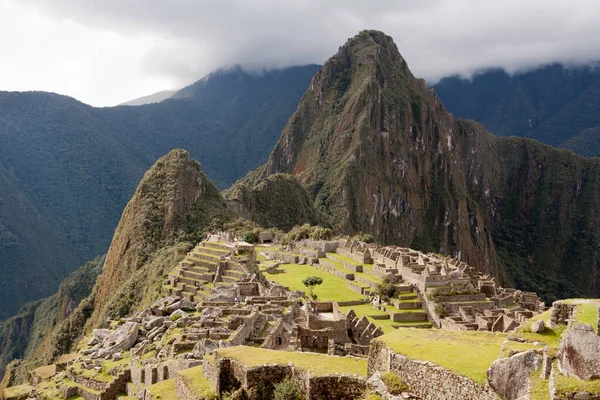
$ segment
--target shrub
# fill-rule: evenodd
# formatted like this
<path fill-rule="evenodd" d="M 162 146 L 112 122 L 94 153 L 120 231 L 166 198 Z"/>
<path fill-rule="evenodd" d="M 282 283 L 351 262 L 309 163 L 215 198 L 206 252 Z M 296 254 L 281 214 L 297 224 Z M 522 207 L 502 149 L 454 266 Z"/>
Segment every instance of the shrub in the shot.
<path fill-rule="evenodd" d="M 395 297 L 397 293 L 397 289 L 391 280 L 387 276 L 383 278 L 381 283 L 377 285 L 377 293 L 381 299 L 390 299 Z"/>
<path fill-rule="evenodd" d="M 435 311 L 437 315 L 441 318 L 445 318 L 446 316 L 446 309 L 444 305 L 439 303 L 435 305 Z"/>
<path fill-rule="evenodd" d="M 284 380 L 274 385 L 273 400 L 303 400 L 303 396 L 300 384 L 297 380 L 289 377 L 286 377 Z"/>
<path fill-rule="evenodd" d="M 360 233 L 354 236 L 355 241 L 356 240 L 367 243 L 373 243 L 374 241 L 374 236 L 371 234 L 365 233 L 367 234 Z"/>
<path fill-rule="evenodd" d="M 399 395 L 403 392 L 408 390 L 408 387 L 406 385 L 398 376 L 391 372 L 384 372 L 381 377 L 382 381 L 384 382 L 390 394 L 395 395 Z"/>
<path fill-rule="evenodd" d="M 258 234 L 254 231 L 246 231 L 242 233 L 242 237 L 243 241 L 244 241 L 251 244 L 255 244 L 258 240 Z"/>

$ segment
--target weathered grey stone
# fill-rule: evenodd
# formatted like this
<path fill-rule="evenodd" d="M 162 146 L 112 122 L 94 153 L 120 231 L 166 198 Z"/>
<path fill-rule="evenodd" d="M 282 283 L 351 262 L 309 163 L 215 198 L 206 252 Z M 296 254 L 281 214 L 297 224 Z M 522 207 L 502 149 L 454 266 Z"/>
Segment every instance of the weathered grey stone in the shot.
<path fill-rule="evenodd" d="M 591 325 L 587 324 L 577 324 L 567 331 L 561 341 L 558 354 L 559 368 L 562 373 L 569 376 L 573 376 L 583 380 L 588 380 L 600 378 L 600 337 L 595 334 Z"/>
<path fill-rule="evenodd" d="M 134 345 L 138 337 L 139 324 L 132 322 L 126 322 L 104 339 L 102 347 L 98 352 L 98 357 L 103 358 L 112 356 L 115 353 L 128 350 Z"/>
<path fill-rule="evenodd" d="M 122 359 L 122 352 L 116 352 L 118 353 L 114 353 L 111 357 L 112 360 L 114 361 L 118 361 Z"/>
<path fill-rule="evenodd" d="M 94 329 L 93 332 L 93 338 L 88 342 L 88 346 L 92 346 L 103 342 L 105 338 L 111 334 L 111 330 L 109 329 Z"/>
<path fill-rule="evenodd" d="M 490 387 L 507 400 L 513 400 L 521 397 L 527 395 L 529 389 L 530 377 L 531 372 L 539 369 L 542 365 L 543 361 L 543 357 L 534 350 L 519 353 L 509 358 L 499 359 L 494 362 L 487 372 L 487 379 Z"/>
<path fill-rule="evenodd" d="M 531 327 L 531 332 L 536 333 L 541 333 L 545 331 L 545 327 L 546 328 L 543 320 L 537 320 Z"/>
<path fill-rule="evenodd" d="M 156 316 L 158 317 L 151 317 L 145 322 L 144 327 L 145 329 L 149 331 L 156 327 L 163 325 L 166 318 L 164 317 L 160 317 Z"/>
<path fill-rule="evenodd" d="M 190 311 L 195 309 L 193 304 L 189 299 L 185 298 L 182 299 L 166 307 L 167 312 L 172 313 L 177 310 L 181 310 Z"/>
<path fill-rule="evenodd" d="M 171 318 L 174 319 L 174 318 L 183 319 L 188 317 L 190 315 L 184 311 L 180 309 L 178 309 L 171 314 Z"/>

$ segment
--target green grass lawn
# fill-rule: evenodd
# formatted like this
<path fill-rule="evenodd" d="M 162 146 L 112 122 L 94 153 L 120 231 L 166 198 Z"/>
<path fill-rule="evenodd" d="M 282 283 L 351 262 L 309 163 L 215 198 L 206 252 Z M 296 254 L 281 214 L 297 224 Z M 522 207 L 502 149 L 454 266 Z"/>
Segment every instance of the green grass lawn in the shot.
<path fill-rule="evenodd" d="M 177 396 L 175 392 L 175 379 L 168 379 L 155 384 L 148 387 L 148 392 L 151 400 L 177 400 Z"/>
<path fill-rule="evenodd" d="M 352 265 L 362 265 L 362 264 L 351 258 L 337 253 L 326 253 L 334 257 L 340 261 L 341 262 L 345 262 Z"/>
<path fill-rule="evenodd" d="M 178 371 L 177 375 L 185 382 L 187 387 L 193 392 L 196 398 L 208 400 L 218 399 L 218 396 L 206 378 L 204 378 L 202 366 L 198 366 L 191 368 Z"/>
<path fill-rule="evenodd" d="M 295 365 L 306 369 L 310 371 L 316 376 L 327 375 L 337 373 L 367 376 L 367 360 L 351 357 L 347 357 L 329 356 L 315 353 L 293 352 L 279 351 L 243 346 L 236 347 L 227 348 L 217 350 L 217 354 L 226 357 L 235 359 L 241 362 L 248 367 L 252 367 L 263 364 L 281 364 L 285 365 L 291 362 Z"/>
<path fill-rule="evenodd" d="M 330 273 L 316 268 L 311 265 L 283 264 L 277 269 L 285 271 L 282 273 L 274 274 L 270 274 L 265 271 L 263 271 L 266 278 L 280 284 L 293 290 L 299 290 L 308 293 L 307 288 L 303 285 L 302 280 L 309 276 L 317 276 L 323 278 L 323 283 L 315 288 L 314 292 L 317 294 L 319 300 L 326 301 L 345 301 L 362 300 L 364 296 L 349 289 L 346 280 Z"/>
<path fill-rule="evenodd" d="M 600 305 L 600 300 L 596 299 L 573 299 L 568 302 L 577 304 L 577 307 L 575 311 L 574 319 L 581 323 L 589 324 L 593 326 L 596 332 L 598 332 L 598 308 Z"/>
<path fill-rule="evenodd" d="M 385 343 L 398 353 L 417 360 L 428 361 L 461 374 L 483 385 L 486 380 L 486 371 L 500 353 L 503 344 L 507 337 L 505 334 L 484 332 L 460 331 L 404 328 L 374 339 Z"/>
<path fill-rule="evenodd" d="M 557 395 L 562 395 L 563 397 L 566 393 L 583 392 L 587 392 L 593 394 L 600 394 L 600 379 L 585 381 L 572 377 L 566 376 L 560 373 L 556 373 L 554 377 L 554 381 Z M 555 361 L 554 366 L 555 371 L 558 371 L 558 361 Z"/>
<path fill-rule="evenodd" d="M 340 308 L 342 312 L 347 313 L 351 308 L 356 312 L 357 317 L 377 315 L 389 315 L 389 313 L 385 311 L 375 309 L 370 303 L 354 306 L 341 306 Z"/>
<path fill-rule="evenodd" d="M 376 325 L 376 326 L 381 327 L 385 334 L 387 334 L 397 330 L 394 326 L 399 324 L 392 321 L 391 320 L 391 319 L 380 320 L 376 320 L 368 317 L 368 320 Z"/>
<path fill-rule="evenodd" d="M 551 308 L 543 313 L 537 315 L 526 321 L 518 328 L 514 332 L 509 334 L 509 337 L 514 338 L 520 338 L 529 342 L 539 342 L 544 343 L 552 347 L 558 347 L 560 338 L 567 326 L 560 326 L 554 329 L 550 328 L 547 324 L 551 314 Z M 543 320 L 546 325 L 546 329 L 541 333 L 531 333 L 531 327 L 537 320 Z"/>

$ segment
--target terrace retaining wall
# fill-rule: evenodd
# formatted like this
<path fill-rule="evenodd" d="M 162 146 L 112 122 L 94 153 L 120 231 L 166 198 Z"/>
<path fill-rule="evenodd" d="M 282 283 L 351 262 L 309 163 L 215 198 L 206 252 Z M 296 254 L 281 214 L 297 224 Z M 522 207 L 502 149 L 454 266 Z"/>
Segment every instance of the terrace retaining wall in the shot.
<path fill-rule="evenodd" d="M 429 362 L 416 361 L 394 352 L 384 342 L 372 341 L 368 362 L 368 376 L 377 371 L 385 372 L 390 371 L 397 375 L 409 386 L 410 390 L 425 400 L 462 400 L 466 399 L 479 400 L 493 400 L 495 395 L 489 387 L 482 386 L 470 379 Z"/>

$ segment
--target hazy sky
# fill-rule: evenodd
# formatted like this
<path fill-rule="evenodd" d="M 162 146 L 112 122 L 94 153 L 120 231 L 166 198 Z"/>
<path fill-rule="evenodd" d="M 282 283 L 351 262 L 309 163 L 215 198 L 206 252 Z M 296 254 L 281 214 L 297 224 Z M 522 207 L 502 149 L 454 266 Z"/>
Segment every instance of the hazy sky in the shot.
<path fill-rule="evenodd" d="M 253 70 L 299 64 L 322 63 L 350 37 L 363 29 L 379 29 L 392 36 L 415 75 L 432 81 L 453 73 L 468 75 L 474 71 L 489 67 L 504 67 L 512 71 L 551 62 L 582 63 L 600 59 L 600 2 L 594 0 L 275 0 L 0 0 L 0 90 L 45 90 L 66 94 L 93 105 L 112 105 L 161 90 L 181 87 L 200 78 L 212 70 L 237 64 Z"/>

